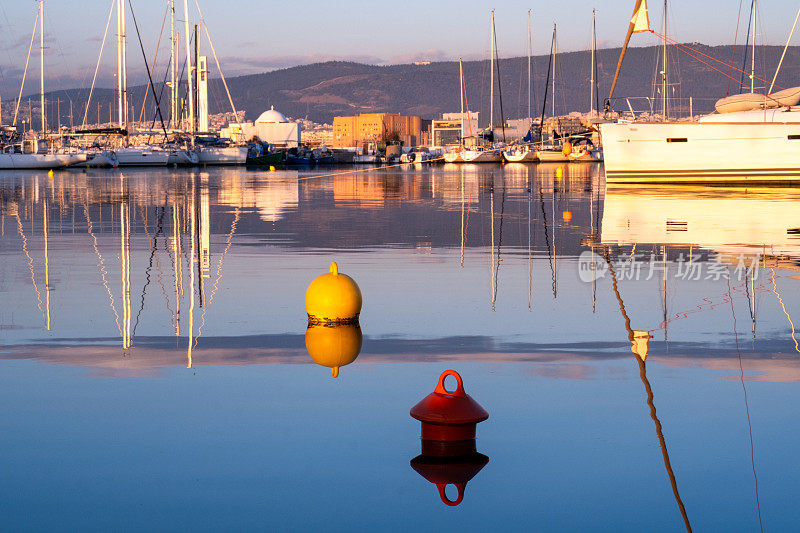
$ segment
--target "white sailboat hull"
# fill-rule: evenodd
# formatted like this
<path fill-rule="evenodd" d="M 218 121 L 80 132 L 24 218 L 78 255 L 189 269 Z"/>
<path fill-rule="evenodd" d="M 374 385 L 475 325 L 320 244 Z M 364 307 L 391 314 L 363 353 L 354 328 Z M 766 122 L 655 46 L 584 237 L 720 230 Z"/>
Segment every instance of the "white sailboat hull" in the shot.
<path fill-rule="evenodd" d="M 201 147 L 198 151 L 199 163 L 206 165 L 236 165 L 245 164 L 248 150 L 246 146 L 228 146 L 226 147 Z"/>
<path fill-rule="evenodd" d="M 503 156 L 506 161 L 511 162 L 534 162 L 539 161 L 535 150 L 526 149 L 520 150 L 508 150 L 503 152 Z"/>
<path fill-rule="evenodd" d="M 695 123 L 633 123 L 601 124 L 606 175 L 609 182 L 691 182 L 718 181 L 769 181 L 800 180 L 800 112 L 782 112 L 783 116 L 770 112 L 775 118 L 793 120 L 784 122 L 744 122 L 752 116 L 735 116 L 743 114 L 714 115 L 712 120 Z M 764 117 L 768 114 L 757 110 L 756 115 Z M 722 122 L 723 118 L 731 121 Z"/>
<path fill-rule="evenodd" d="M 158 150 L 131 148 L 127 148 L 114 151 L 120 166 L 166 166 L 169 158 L 169 152 L 162 150 Z"/>
<path fill-rule="evenodd" d="M 74 154 L 0 154 L 0 169 L 50 169 L 67 167 L 67 166 L 84 162 L 87 160 L 87 154 L 83 153 L 78 153 Z"/>
<path fill-rule="evenodd" d="M 538 150 L 536 153 L 538 160 L 542 162 L 566 162 L 570 161 L 568 156 L 564 155 L 563 151 L 559 150 Z"/>
<path fill-rule="evenodd" d="M 169 153 L 168 162 L 169 165 L 195 165 L 199 163 L 199 156 L 197 152 L 185 150 L 174 150 Z"/>

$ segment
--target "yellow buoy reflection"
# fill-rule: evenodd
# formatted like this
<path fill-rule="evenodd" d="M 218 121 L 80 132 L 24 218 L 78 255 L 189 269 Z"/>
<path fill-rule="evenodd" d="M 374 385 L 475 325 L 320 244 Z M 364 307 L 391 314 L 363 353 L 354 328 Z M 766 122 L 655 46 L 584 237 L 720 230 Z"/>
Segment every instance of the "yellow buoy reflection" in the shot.
<path fill-rule="evenodd" d="M 305 338 L 307 351 L 316 364 L 330 368 L 333 378 L 338 377 L 339 368 L 353 363 L 360 353 L 362 342 L 362 333 L 359 324 L 331 325 L 316 324 L 308 327 Z"/>

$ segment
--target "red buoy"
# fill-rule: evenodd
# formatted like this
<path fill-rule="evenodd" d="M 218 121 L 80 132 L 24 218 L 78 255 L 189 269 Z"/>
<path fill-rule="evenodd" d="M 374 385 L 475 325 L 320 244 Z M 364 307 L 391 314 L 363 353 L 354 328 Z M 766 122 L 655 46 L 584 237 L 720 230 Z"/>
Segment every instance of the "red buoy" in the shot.
<path fill-rule="evenodd" d="M 464 441 L 474 439 L 476 434 L 476 424 L 488 419 L 489 415 L 478 403 L 465 393 L 461 376 L 455 370 L 446 370 L 441 374 L 434 392 L 427 396 L 410 410 L 410 415 L 414 418 L 421 421 L 421 436 L 422 440 L 441 441 Z M 445 378 L 450 375 L 456 378 L 457 388 L 452 393 L 446 390 L 444 384 Z"/>

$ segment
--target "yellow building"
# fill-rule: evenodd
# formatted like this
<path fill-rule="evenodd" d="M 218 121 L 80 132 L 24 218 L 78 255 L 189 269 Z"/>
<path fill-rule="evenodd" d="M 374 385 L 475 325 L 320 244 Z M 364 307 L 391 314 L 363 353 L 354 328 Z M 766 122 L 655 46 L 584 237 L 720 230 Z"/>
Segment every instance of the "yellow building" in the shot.
<path fill-rule="evenodd" d="M 412 116 L 403 116 L 397 113 L 375 113 L 344 117 L 335 117 L 333 123 L 333 147 L 350 147 L 359 146 L 368 143 L 391 140 L 398 138 L 406 146 L 416 146 L 420 144 L 422 129 L 422 122 L 420 117 Z"/>

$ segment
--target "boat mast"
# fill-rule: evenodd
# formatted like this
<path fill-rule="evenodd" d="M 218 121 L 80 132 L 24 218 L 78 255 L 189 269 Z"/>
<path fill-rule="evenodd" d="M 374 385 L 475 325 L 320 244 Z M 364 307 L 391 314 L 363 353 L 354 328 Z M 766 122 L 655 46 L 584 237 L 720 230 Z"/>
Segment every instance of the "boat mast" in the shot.
<path fill-rule="evenodd" d="M 459 72 L 460 94 L 460 101 L 461 105 L 460 110 L 461 126 L 460 143 L 463 147 L 464 143 L 464 134 L 465 130 L 464 115 L 464 80 L 462 59 L 459 57 Z"/>
<path fill-rule="evenodd" d="M 596 9 L 593 9 L 592 14 L 592 36 L 591 49 L 590 82 L 590 117 L 595 115 L 595 95 L 594 91 L 595 87 L 595 76 L 596 32 L 595 20 L 596 14 Z"/>
<path fill-rule="evenodd" d="M 495 29 L 494 18 L 494 9 L 491 13 L 490 49 L 490 115 L 489 126 L 493 133 L 493 127 L 494 123 L 493 119 L 494 107 L 494 47 L 495 40 L 494 33 Z"/>
<path fill-rule="evenodd" d="M 120 0 L 121 34 L 121 46 L 122 68 L 122 102 L 123 106 L 122 111 L 122 117 L 123 129 L 128 130 L 129 112 L 127 82 L 127 60 L 126 13 L 125 0 Z"/>
<path fill-rule="evenodd" d="M 178 112 L 177 107 L 178 89 L 176 84 L 177 72 L 178 40 L 175 30 L 175 0 L 169 0 L 170 17 L 171 27 L 171 38 L 170 36 L 171 48 L 170 72 L 171 78 L 171 117 L 170 122 L 175 129 Z"/>
<path fill-rule="evenodd" d="M 662 65 L 663 69 L 662 76 L 662 110 L 663 120 L 666 121 L 668 113 L 667 100 L 667 89 L 668 85 L 667 76 L 667 18 L 667 0 L 664 0 L 663 23 L 663 36 L 662 59 Z"/>
<path fill-rule="evenodd" d="M 552 51 L 552 63 L 553 67 L 552 72 L 552 116 L 555 117 L 555 113 L 556 95 L 555 91 L 556 81 L 555 82 L 556 74 L 556 25 L 554 24 L 553 42 Z"/>
<path fill-rule="evenodd" d="M 187 70 L 188 88 L 188 111 L 189 115 L 188 120 L 190 133 L 194 134 L 194 92 L 192 76 L 192 57 L 190 38 L 189 14 L 188 5 L 188 0 L 184 0 L 184 18 L 186 49 Z M 192 134 L 191 139 L 191 143 L 194 147 L 194 137 Z"/>
<path fill-rule="evenodd" d="M 755 66 L 755 58 L 756 36 L 757 10 L 757 2 L 758 1 L 754 0 L 753 4 L 752 15 L 752 42 L 751 65 L 751 71 L 750 75 L 751 83 L 751 93 L 754 93 L 754 82 L 755 78 L 754 74 Z"/>
<path fill-rule="evenodd" d="M 44 4 L 43 0 L 39 0 L 40 36 L 40 88 L 41 110 L 41 130 L 44 135 L 46 128 L 46 116 L 45 109 L 44 86 Z"/>
<path fill-rule="evenodd" d="M 529 120 L 532 120 L 532 60 L 531 58 L 532 54 L 531 29 L 531 10 L 528 10 L 528 21 L 527 25 L 528 39 L 528 56 L 527 60 L 528 76 L 528 116 Z"/>
<path fill-rule="evenodd" d="M 116 4 L 117 18 L 117 97 L 118 119 L 119 128 L 123 129 L 123 106 L 122 71 L 122 32 L 121 9 L 122 0 L 117 0 Z"/>

